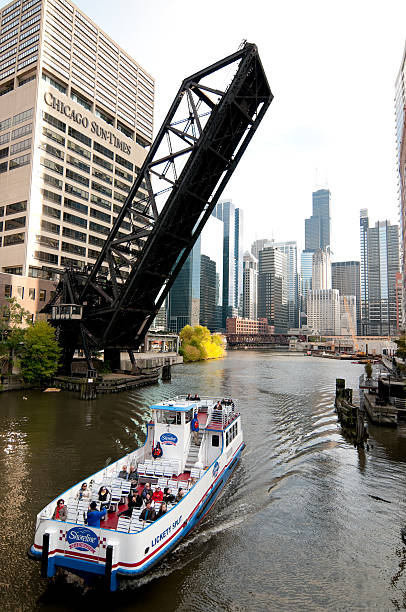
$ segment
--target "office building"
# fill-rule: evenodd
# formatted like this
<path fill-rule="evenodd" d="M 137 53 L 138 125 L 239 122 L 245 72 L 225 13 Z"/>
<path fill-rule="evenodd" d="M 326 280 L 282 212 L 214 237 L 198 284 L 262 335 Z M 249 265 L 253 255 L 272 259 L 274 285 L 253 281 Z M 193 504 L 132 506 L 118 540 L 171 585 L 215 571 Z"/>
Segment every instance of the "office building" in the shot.
<path fill-rule="evenodd" d="M 305 220 L 305 250 L 311 250 L 324 249 L 330 245 L 330 199 L 331 195 L 329 190 L 325 189 L 316 190 L 312 195 L 312 216 Z"/>
<path fill-rule="evenodd" d="M 254 320 L 246 318 L 236 317 L 234 318 L 228 318 L 227 321 L 226 330 L 227 334 L 239 334 L 260 335 L 264 335 L 273 334 L 274 330 L 272 326 L 269 326 L 266 318 L 262 319 L 256 319 Z"/>
<path fill-rule="evenodd" d="M 234 317 L 238 315 L 239 308 L 242 309 L 242 279 L 242 215 L 239 209 L 236 209 L 231 200 L 225 200 L 217 203 L 211 215 L 223 222 L 223 270 L 222 303 L 223 310 L 222 317 L 222 328 L 225 329 L 227 317 Z"/>
<path fill-rule="evenodd" d="M 243 316 L 245 319 L 254 320 L 257 318 L 258 282 L 258 261 L 256 257 L 247 251 L 246 251 L 243 258 Z"/>
<path fill-rule="evenodd" d="M 152 143 L 154 99 L 154 79 L 78 8 L 68 0 L 17 1 L 5 6 L 0 12 L 0 251 L 1 273 L 52 281 L 56 276 L 53 271 L 65 267 L 81 268 L 94 263 L 117 215 L 146 156 L 146 148 Z"/>
<path fill-rule="evenodd" d="M 260 239 L 254 241 L 251 246 L 251 252 L 258 261 L 259 256 L 259 253 L 263 248 L 273 246 L 273 240 L 265 239 Z"/>
<path fill-rule="evenodd" d="M 237 208 L 235 211 L 235 251 L 234 255 L 235 265 L 235 290 L 234 303 L 238 311 L 239 316 L 241 316 L 243 311 L 243 217 L 243 212 L 241 208 Z"/>
<path fill-rule="evenodd" d="M 288 310 L 287 268 L 287 255 L 278 249 L 273 247 L 266 247 L 259 252 L 258 275 L 258 318 L 266 318 L 269 325 L 273 326 L 276 333 L 286 333 L 289 327 Z"/>
<path fill-rule="evenodd" d="M 297 245 L 296 241 L 289 241 L 287 242 L 276 242 L 271 245 L 278 249 L 287 255 L 287 279 L 288 301 L 288 313 L 289 327 L 296 328 L 299 326 L 299 279 L 297 263 Z"/>
<path fill-rule="evenodd" d="M 200 324 L 208 327 L 211 332 L 220 330 L 222 326 L 222 294 L 221 290 L 222 280 L 223 248 L 223 222 L 211 216 L 206 223 L 190 254 L 178 275 L 169 293 L 168 306 L 168 319 L 170 331 L 179 333 L 185 325 L 195 326 Z"/>
<path fill-rule="evenodd" d="M 356 303 L 356 323 L 354 327 L 357 335 L 361 335 L 361 309 L 360 294 L 361 290 L 360 279 L 360 261 L 345 261 L 343 262 L 333 262 L 331 266 L 332 278 L 332 288 L 338 290 L 341 296 L 354 296 Z"/>
<path fill-rule="evenodd" d="M 306 249 L 301 253 L 301 263 L 300 286 L 300 305 L 301 321 L 301 325 L 306 323 L 306 319 L 304 315 L 306 314 L 307 306 L 307 294 L 312 288 L 313 257 L 314 250 Z"/>
<path fill-rule="evenodd" d="M 363 210 L 361 218 L 361 315 L 362 335 L 389 335 L 397 332 L 396 278 L 399 271 L 399 225 L 391 225 L 389 221 L 377 221 L 374 228 L 369 226 L 367 211 Z"/>
<path fill-rule="evenodd" d="M 331 263 L 330 252 L 328 248 L 324 249 L 319 249 L 313 253 L 312 262 L 312 290 L 331 289 Z"/>
<path fill-rule="evenodd" d="M 319 334 L 334 335 L 340 335 L 340 299 L 338 290 L 334 289 L 321 289 L 317 290 L 310 290 L 307 295 L 307 326 Z"/>

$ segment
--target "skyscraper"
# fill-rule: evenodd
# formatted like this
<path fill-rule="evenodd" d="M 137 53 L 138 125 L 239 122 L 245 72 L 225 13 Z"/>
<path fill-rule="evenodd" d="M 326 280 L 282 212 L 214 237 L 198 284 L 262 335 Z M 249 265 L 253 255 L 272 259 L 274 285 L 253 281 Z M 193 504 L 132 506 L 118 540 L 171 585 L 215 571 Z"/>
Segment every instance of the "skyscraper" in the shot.
<path fill-rule="evenodd" d="M 363 335 L 389 335 L 396 332 L 397 328 L 396 285 L 396 277 L 399 271 L 399 225 L 391 225 L 389 221 L 378 221 L 373 228 L 368 227 L 367 211 L 362 211 L 361 224 L 361 299 L 362 331 Z"/>
<path fill-rule="evenodd" d="M 308 219 L 305 220 L 305 250 L 311 250 L 323 249 L 330 246 L 330 191 L 326 189 L 321 189 L 312 193 L 312 216 Z"/>
<path fill-rule="evenodd" d="M 354 328 L 357 334 L 361 335 L 361 310 L 360 291 L 361 287 L 360 282 L 360 262 L 356 261 L 346 261 L 342 262 L 332 262 L 332 288 L 339 290 L 340 296 L 354 296 L 355 298 L 356 316 Z"/>
<path fill-rule="evenodd" d="M 340 299 L 338 290 L 332 289 L 319 289 L 309 291 L 307 297 L 307 325 L 317 333 L 321 334 L 336 335 L 340 334 Z"/>
<path fill-rule="evenodd" d="M 146 156 L 146 149 L 152 141 L 154 98 L 154 81 L 143 69 L 93 22 L 68 0 L 43 0 L 24 2 L 18 0 L 5 6 L 0 12 L 0 214 L 5 218 L 0 223 L 0 250 L 1 272 L 31 278 L 54 278 L 53 269 L 72 266 L 79 268 L 93 264 Z"/>
<path fill-rule="evenodd" d="M 242 209 L 238 208 L 235 211 L 235 253 L 234 257 L 235 261 L 235 290 L 234 303 L 236 308 L 238 308 L 238 313 L 241 317 L 243 308 L 243 213 Z"/>
<path fill-rule="evenodd" d="M 267 319 L 269 325 L 274 326 L 275 333 L 287 333 L 289 324 L 288 315 L 287 264 L 287 255 L 277 248 L 267 247 L 259 252 L 258 279 L 258 317 Z"/>
<path fill-rule="evenodd" d="M 331 289 L 331 261 L 329 248 L 325 249 L 319 249 L 313 253 L 312 262 L 312 290 L 327 289 Z"/>
<path fill-rule="evenodd" d="M 258 261 L 256 257 L 247 251 L 244 255 L 243 262 L 243 317 L 249 319 L 253 320 L 257 319 L 258 284 Z"/>
<path fill-rule="evenodd" d="M 273 245 L 273 240 L 265 239 L 258 239 L 253 242 L 251 246 L 251 252 L 257 260 L 259 257 L 259 253 L 263 248 L 268 247 Z"/>
<path fill-rule="evenodd" d="M 272 245 L 286 254 L 287 258 L 287 279 L 288 301 L 288 312 L 289 326 L 296 329 L 299 325 L 299 280 L 297 264 L 297 245 L 296 241 L 289 241 L 287 242 L 276 242 Z"/>
<path fill-rule="evenodd" d="M 406 44 L 405 46 L 400 67 L 395 86 L 395 97 L 396 131 L 397 153 L 399 181 L 398 180 L 399 190 L 400 220 L 401 250 L 402 257 L 401 262 L 402 284 L 402 301 L 403 305 L 402 312 L 402 321 L 401 326 L 404 330 L 406 326 L 406 316 L 405 312 L 406 304 L 406 224 L 406 124 L 405 116 L 406 108 Z"/>
<path fill-rule="evenodd" d="M 242 299 L 239 295 L 242 290 L 242 258 L 242 232 L 242 215 L 239 209 L 237 209 L 230 199 L 218 202 L 211 215 L 223 221 L 223 278 L 222 297 L 223 315 L 222 326 L 225 330 L 227 317 L 234 317 L 238 315 L 238 308 L 241 307 Z"/>
<path fill-rule="evenodd" d="M 199 237 L 175 280 L 169 293 L 168 306 L 168 314 L 169 330 L 174 332 L 179 333 L 185 325 L 197 326 L 200 321 L 200 295 L 201 261 L 201 238 Z"/>

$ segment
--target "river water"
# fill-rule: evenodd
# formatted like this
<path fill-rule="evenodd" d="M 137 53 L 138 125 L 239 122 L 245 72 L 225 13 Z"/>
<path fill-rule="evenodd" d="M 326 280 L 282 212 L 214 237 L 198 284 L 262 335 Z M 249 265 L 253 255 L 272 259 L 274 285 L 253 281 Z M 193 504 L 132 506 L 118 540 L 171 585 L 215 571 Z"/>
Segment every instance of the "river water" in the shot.
<path fill-rule="evenodd" d="M 231 353 L 223 360 L 177 366 L 172 369 L 172 381 L 122 394 L 102 396 L 95 402 L 81 402 L 75 394 L 28 392 L 26 401 L 20 392 L 0 394 L 0 610 L 56 610 L 89 609 L 182 611 L 347 610 L 396 610 L 406 608 L 406 549 L 399 534 L 406 521 L 406 427 L 395 430 L 370 426 L 370 451 L 357 450 L 343 435 L 334 412 L 335 378 L 344 377 L 348 386 L 356 388 L 362 365 L 293 354 L 240 351 Z M 114 594 L 86 591 L 75 581 L 58 578 L 52 584 L 40 578 L 40 565 L 28 560 L 25 553 L 32 541 L 36 513 L 60 492 L 102 467 L 108 459 L 115 460 L 144 439 L 144 424 L 149 416 L 147 406 L 158 400 L 186 392 L 237 398 L 243 421 L 246 450 L 228 486 L 204 522 L 148 576 L 138 581 L 126 581 L 120 591 Z"/>

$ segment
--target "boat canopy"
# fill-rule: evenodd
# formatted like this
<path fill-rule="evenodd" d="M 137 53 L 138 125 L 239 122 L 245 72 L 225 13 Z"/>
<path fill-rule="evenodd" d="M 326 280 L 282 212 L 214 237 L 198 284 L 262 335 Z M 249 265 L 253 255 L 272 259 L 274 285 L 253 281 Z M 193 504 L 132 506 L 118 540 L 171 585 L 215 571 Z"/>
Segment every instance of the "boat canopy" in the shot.
<path fill-rule="evenodd" d="M 187 412 L 190 410 L 198 407 L 197 403 L 187 402 L 189 403 L 164 403 L 157 405 L 152 405 L 150 410 L 163 410 L 172 411 Z"/>

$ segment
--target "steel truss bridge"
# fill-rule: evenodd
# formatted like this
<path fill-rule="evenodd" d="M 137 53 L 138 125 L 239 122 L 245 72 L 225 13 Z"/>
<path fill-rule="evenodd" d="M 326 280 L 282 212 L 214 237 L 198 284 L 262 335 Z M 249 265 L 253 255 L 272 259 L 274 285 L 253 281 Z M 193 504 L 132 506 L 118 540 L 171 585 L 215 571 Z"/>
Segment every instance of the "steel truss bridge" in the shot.
<path fill-rule="evenodd" d="M 51 314 L 51 322 L 57 327 L 59 340 L 64 350 L 64 366 L 69 370 L 75 348 L 84 348 L 90 370 L 92 351 L 104 349 L 112 365 L 116 367 L 119 350 L 128 349 L 133 366 L 135 362 L 132 351 L 138 348 L 222 193 L 272 101 L 273 97 L 255 44 L 246 43 L 237 52 L 188 77 L 183 81 L 153 144 L 94 265 L 86 268 L 60 270 L 60 279 L 55 296 L 42 311 Z"/>
<path fill-rule="evenodd" d="M 235 334 L 226 334 L 227 340 L 227 344 L 229 348 L 238 348 L 242 347 L 255 348 L 260 348 L 280 346 L 289 346 L 292 336 L 285 334 L 260 334 L 239 333 Z M 306 336 L 299 336 L 294 336 L 301 342 L 306 342 Z"/>

